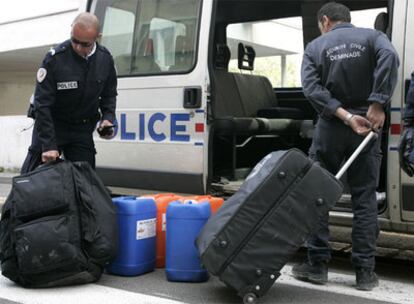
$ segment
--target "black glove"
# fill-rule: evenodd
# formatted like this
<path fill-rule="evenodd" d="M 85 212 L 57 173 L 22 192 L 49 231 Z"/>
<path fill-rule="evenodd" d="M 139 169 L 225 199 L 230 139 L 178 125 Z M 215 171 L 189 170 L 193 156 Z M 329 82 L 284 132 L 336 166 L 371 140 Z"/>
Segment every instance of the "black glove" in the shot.
<path fill-rule="evenodd" d="M 406 122 L 405 124 L 404 131 L 401 138 L 399 145 L 399 159 L 400 165 L 404 172 L 411 177 L 414 175 L 414 124 L 411 122 Z"/>

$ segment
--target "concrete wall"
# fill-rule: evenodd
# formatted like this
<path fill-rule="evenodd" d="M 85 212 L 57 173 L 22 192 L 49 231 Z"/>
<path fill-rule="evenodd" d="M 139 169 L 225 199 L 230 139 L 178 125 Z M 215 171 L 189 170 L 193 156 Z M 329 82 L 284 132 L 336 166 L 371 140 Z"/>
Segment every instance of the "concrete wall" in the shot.
<path fill-rule="evenodd" d="M 4 168 L 7 171 L 14 171 L 19 170 L 24 160 L 31 140 L 32 128 L 23 132 L 23 129 L 30 127 L 34 121 L 24 116 L 0 116 L 0 129 L 3 133 L 0 137 L 0 167 Z"/>
<path fill-rule="evenodd" d="M 72 21 L 79 12 L 85 9 L 86 0 L 39 0 L 35 1 L 19 0 L 5 2 L 0 11 L 0 36 L 3 40 L 0 44 L 0 116 L 15 115 L 25 115 L 27 107 L 27 103 L 34 89 L 36 73 L 45 55 L 51 47 L 69 38 Z"/>
<path fill-rule="evenodd" d="M 38 0 L 34 1 L 22 0 L 3 1 L 0 12 L 0 36 L 2 40 L 0 44 L 0 129 L 2 133 L 0 137 L 0 168 L 10 171 L 19 170 L 26 155 L 31 139 L 32 129 L 22 132 L 22 130 L 30 126 L 34 122 L 26 116 L 29 99 L 34 90 L 36 72 L 44 56 L 50 47 L 65 40 L 70 37 L 70 26 L 75 16 L 86 8 L 86 0 Z"/>
<path fill-rule="evenodd" d="M 0 37 L 2 37 L 2 42 L 0 46 L 0 52 L 12 51 L 46 45 L 52 45 L 69 38 L 70 30 L 70 26 L 74 18 L 79 12 L 79 10 L 85 10 L 81 0 L 38 0 L 34 1 L 22 0 L 7 1 L 0 14 Z"/>
<path fill-rule="evenodd" d="M 35 72 L 29 76 L 30 75 L 21 75 L 18 80 L 16 78 L 12 77 L 9 79 L 6 78 L 0 79 L 0 115 L 6 116 L 13 115 L 25 115 L 27 110 L 29 99 L 32 94 L 34 90 L 35 84 Z"/>

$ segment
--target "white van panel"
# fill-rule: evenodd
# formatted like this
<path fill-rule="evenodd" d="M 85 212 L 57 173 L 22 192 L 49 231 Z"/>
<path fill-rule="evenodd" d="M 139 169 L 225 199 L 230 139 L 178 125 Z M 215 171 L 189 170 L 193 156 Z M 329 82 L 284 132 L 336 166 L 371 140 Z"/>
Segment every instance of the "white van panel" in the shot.
<path fill-rule="evenodd" d="M 207 63 L 208 59 L 208 47 L 212 1 L 202 1 L 202 16 L 199 27 L 196 64 L 192 70 L 186 73 L 170 73 L 154 75 L 131 76 L 118 78 L 117 119 L 118 124 L 115 138 L 108 141 L 95 137 L 97 153 L 97 167 L 109 169 L 142 172 L 153 172 L 159 176 L 164 173 L 168 177 L 170 173 L 177 174 L 179 179 L 180 174 L 190 174 L 201 178 L 200 183 L 205 187 L 196 191 L 205 191 L 208 171 L 208 142 L 209 136 L 207 122 L 207 99 L 209 80 Z M 184 91 L 188 88 L 198 88 L 201 93 L 201 105 L 197 108 L 184 108 Z"/>

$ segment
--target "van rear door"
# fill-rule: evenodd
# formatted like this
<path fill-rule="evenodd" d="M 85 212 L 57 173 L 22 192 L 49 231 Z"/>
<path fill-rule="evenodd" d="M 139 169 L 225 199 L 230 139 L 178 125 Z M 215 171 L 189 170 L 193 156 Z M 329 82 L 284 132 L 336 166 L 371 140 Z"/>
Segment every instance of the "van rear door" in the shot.
<path fill-rule="evenodd" d="M 206 123 L 206 107 L 208 78 L 207 67 L 207 56 L 209 13 L 211 2 L 198 0 L 127 0 L 123 1 L 111 0 L 91 2 L 90 10 L 98 16 L 101 22 L 102 32 L 101 43 L 110 50 L 114 58 L 118 73 L 117 132 L 115 139 L 107 141 L 96 138 L 97 158 L 97 170 L 107 185 L 135 188 L 194 193 L 205 193 L 207 165 L 208 131 Z M 204 16 L 201 21 L 202 11 Z"/>

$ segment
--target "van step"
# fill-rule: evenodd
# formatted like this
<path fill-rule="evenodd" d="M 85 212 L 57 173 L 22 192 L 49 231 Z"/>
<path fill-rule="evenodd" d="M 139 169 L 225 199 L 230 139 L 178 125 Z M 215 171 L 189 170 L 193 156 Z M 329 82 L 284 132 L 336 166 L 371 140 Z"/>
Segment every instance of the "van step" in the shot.
<path fill-rule="evenodd" d="M 232 195 L 239 190 L 239 189 L 244 181 L 244 179 L 241 179 L 233 181 L 228 180 L 224 178 L 221 178 L 219 182 L 213 182 L 211 185 L 212 190 L 215 194 L 219 194 L 224 197 L 228 197 Z"/>
<path fill-rule="evenodd" d="M 242 179 L 234 181 L 230 181 L 222 178 L 220 182 L 212 183 L 212 190 L 216 195 L 220 194 L 219 195 L 225 198 L 229 197 L 239 190 L 240 187 L 244 181 Z M 350 193 L 344 193 L 341 197 L 336 204 L 333 210 L 337 211 L 352 212 L 352 202 Z M 384 209 L 386 202 L 386 192 L 376 192 L 378 207 L 379 211 Z"/>
<path fill-rule="evenodd" d="M 333 210 L 336 211 L 348 211 L 348 212 L 352 211 L 352 204 L 351 195 L 349 193 L 343 194 L 336 204 Z M 380 213 L 385 209 L 386 205 L 386 193 L 384 192 L 376 192 L 376 196 L 379 213 Z"/>

